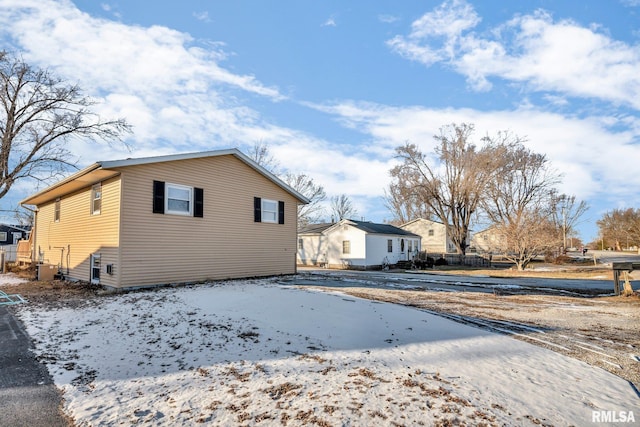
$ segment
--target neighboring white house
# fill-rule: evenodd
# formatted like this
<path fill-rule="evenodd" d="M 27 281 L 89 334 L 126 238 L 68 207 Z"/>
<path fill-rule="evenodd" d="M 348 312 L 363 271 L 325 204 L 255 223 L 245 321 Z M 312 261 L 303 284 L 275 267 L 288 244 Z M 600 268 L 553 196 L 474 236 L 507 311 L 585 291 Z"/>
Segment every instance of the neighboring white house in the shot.
<path fill-rule="evenodd" d="M 297 260 L 299 265 L 318 265 L 335 268 L 375 269 L 385 265 L 393 265 L 401 261 L 411 260 L 414 255 L 420 251 L 420 236 L 391 225 L 345 219 L 335 223 L 314 224 L 298 231 L 298 241 Z"/>
<path fill-rule="evenodd" d="M 421 248 L 428 253 L 449 253 L 456 252 L 456 247 L 448 235 L 444 224 L 440 222 L 420 218 L 401 225 L 400 228 L 409 232 L 419 235 L 421 238 Z M 470 241 L 468 237 L 466 241 Z"/>

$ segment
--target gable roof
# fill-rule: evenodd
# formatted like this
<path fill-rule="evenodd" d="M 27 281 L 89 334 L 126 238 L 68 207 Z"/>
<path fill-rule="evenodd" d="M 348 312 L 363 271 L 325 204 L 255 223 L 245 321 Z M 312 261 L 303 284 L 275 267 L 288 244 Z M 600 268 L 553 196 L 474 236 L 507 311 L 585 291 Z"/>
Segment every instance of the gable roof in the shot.
<path fill-rule="evenodd" d="M 335 223 L 324 223 L 312 224 L 300 229 L 298 234 L 322 234 L 332 229 L 344 224 L 352 226 L 369 234 L 401 235 L 404 236 L 420 237 L 417 235 L 389 224 L 382 224 L 365 221 L 359 221 L 348 219 L 344 219 Z"/>
<path fill-rule="evenodd" d="M 375 223 L 364 221 L 346 220 L 342 221 L 348 221 L 349 224 L 367 233 L 372 234 L 392 234 L 396 235 L 417 236 L 416 234 L 412 233 L 390 224 L 385 224 Z"/>
<path fill-rule="evenodd" d="M 11 225 L 11 224 L 0 223 L 0 228 L 5 229 L 12 229 L 27 233 L 31 230 L 31 226 L 27 225 L 28 226 Z"/>
<path fill-rule="evenodd" d="M 422 218 L 418 218 L 413 220 L 412 220 L 401 225 L 400 226 L 401 228 L 412 224 L 414 223 L 423 222 L 428 222 L 430 223 L 444 225 L 444 223 L 440 222 L 440 221 Z"/>
<path fill-rule="evenodd" d="M 237 158 L 296 198 L 302 203 L 309 203 L 309 199 L 302 195 L 237 149 L 228 149 L 200 152 L 178 154 L 138 158 L 130 158 L 121 160 L 103 161 L 97 162 L 62 180 L 22 200 L 19 204 L 37 205 L 48 201 L 120 174 L 118 168 L 148 164 L 184 160 L 231 155 Z"/>
<path fill-rule="evenodd" d="M 334 223 L 319 223 L 315 224 L 307 224 L 309 225 L 303 227 L 298 230 L 298 234 L 321 234 L 327 229 L 334 225 Z"/>

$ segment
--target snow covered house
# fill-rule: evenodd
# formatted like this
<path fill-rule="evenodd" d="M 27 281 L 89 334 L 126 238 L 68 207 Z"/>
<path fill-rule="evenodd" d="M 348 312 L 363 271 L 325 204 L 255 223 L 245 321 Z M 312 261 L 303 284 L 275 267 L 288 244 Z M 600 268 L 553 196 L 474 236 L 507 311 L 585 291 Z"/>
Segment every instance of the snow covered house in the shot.
<path fill-rule="evenodd" d="M 298 231 L 298 241 L 297 260 L 299 265 L 318 265 L 333 268 L 377 269 L 384 265 L 393 265 L 401 261 L 410 260 L 420 249 L 420 236 L 388 224 L 383 224 L 345 219 L 335 223 L 312 224 Z"/>
<path fill-rule="evenodd" d="M 447 234 L 445 224 L 435 221 L 419 218 L 401 225 L 400 228 L 409 232 L 417 234 L 421 237 L 421 242 L 422 250 L 431 253 L 449 253 L 456 252 L 456 248 L 451 239 Z"/>
<path fill-rule="evenodd" d="M 56 265 L 66 277 L 117 288 L 122 288 L 232 278 L 292 274 L 296 272 L 296 241 L 297 205 L 309 202 L 306 198 L 236 149 L 110 161 L 98 162 L 21 201 L 22 205 L 36 206 L 32 258 L 43 265 Z"/>

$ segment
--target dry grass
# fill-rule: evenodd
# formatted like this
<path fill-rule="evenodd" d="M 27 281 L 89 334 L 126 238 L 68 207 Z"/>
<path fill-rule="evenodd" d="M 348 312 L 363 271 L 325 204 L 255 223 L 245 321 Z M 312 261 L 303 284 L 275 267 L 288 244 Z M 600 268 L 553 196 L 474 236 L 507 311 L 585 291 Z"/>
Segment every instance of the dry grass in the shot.
<path fill-rule="evenodd" d="M 481 268 L 454 266 L 440 266 L 430 270 L 426 270 L 425 273 L 444 274 L 468 276 L 482 276 L 506 278 L 521 278 L 525 277 L 536 278 L 571 279 L 593 279 L 614 280 L 611 268 L 597 267 L 549 266 L 544 266 L 536 265 L 536 269 L 527 269 L 523 271 L 519 271 L 509 268 Z"/>

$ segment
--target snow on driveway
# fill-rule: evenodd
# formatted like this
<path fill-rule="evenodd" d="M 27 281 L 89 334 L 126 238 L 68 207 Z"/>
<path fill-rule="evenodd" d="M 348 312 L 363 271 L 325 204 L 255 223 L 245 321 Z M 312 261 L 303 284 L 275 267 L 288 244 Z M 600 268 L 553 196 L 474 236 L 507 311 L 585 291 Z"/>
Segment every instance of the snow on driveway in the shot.
<path fill-rule="evenodd" d="M 95 297 L 79 308 L 45 308 L 28 305 L 20 306 L 19 313 L 35 341 L 37 355 L 47 364 L 57 386 L 63 390 L 67 411 L 80 426 L 126 425 L 147 422 L 155 426 L 221 425 L 437 425 L 460 422 L 475 425 L 583 425 L 591 423 L 593 411 L 628 412 L 638 407 L 638 397 L 626 381 L 584 363 L 514 339 L 463 325 L 414 308 L 348 297 L 344 295 L 278 286 L 275 279 L 241 281 Z"/>

